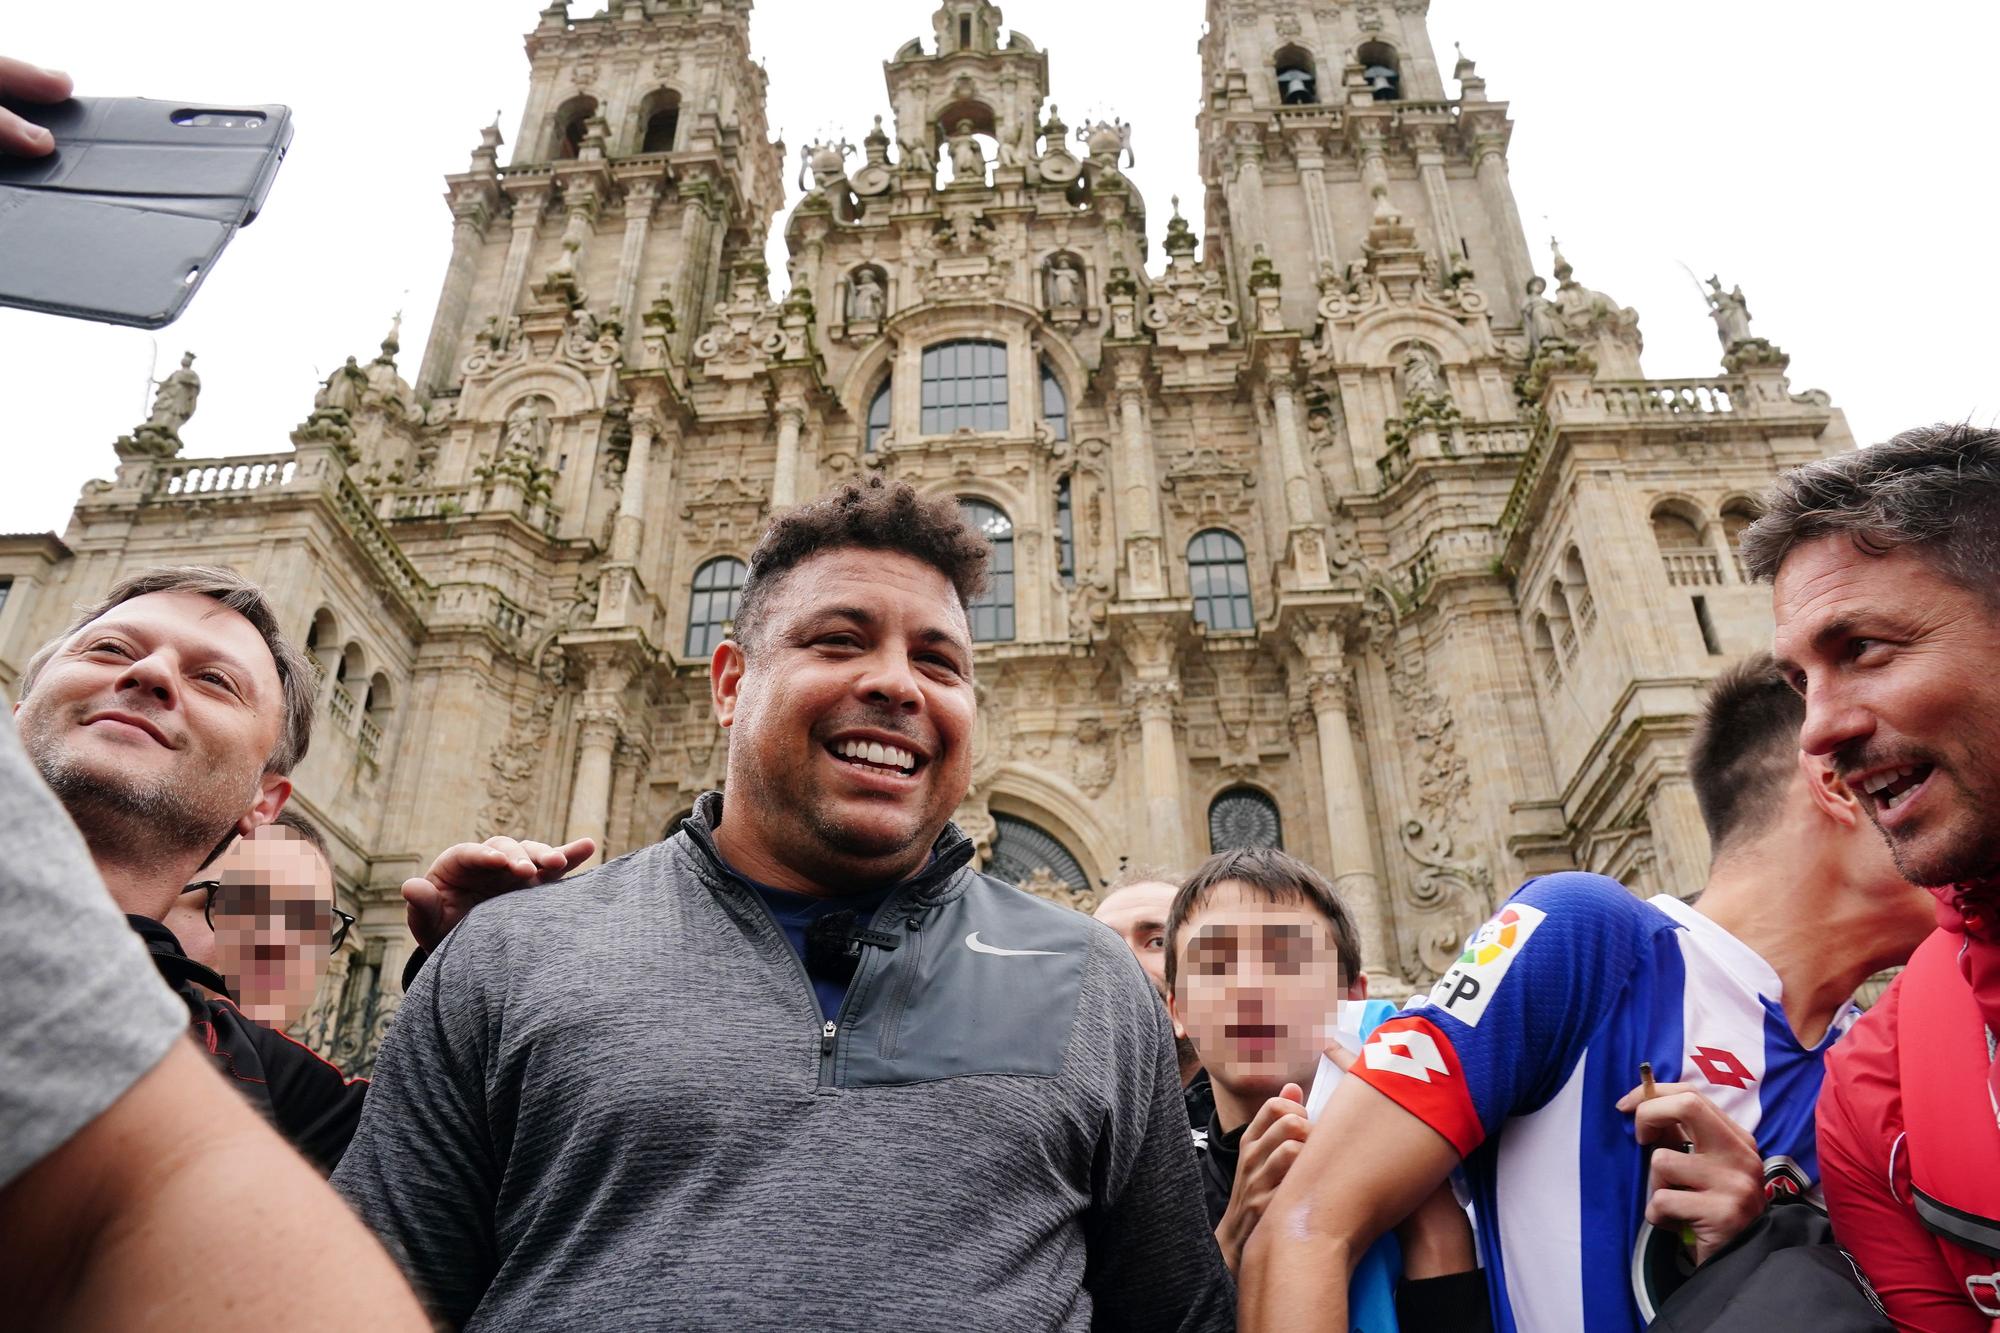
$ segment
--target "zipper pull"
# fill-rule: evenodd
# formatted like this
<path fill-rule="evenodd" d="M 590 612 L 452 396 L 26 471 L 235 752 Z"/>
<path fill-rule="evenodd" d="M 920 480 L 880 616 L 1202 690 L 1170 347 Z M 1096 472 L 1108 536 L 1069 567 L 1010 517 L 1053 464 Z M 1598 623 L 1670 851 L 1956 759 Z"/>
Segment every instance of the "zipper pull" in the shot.
<path fill-rule="evenodd" d="M 827 1056 L 832 1053 L 837 1033 L 837 1024 L 833 1021 L 826 1021 L 822 1031 L 822 1057 Z"/>

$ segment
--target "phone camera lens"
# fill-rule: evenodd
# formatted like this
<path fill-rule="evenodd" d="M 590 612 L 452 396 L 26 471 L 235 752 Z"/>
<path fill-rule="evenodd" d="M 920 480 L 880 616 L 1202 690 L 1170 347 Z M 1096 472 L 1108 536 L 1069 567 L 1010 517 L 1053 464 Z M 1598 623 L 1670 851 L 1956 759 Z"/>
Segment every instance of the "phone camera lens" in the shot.
<path fill-rule="evenodd" d="M 262 119 L 250 119 L 243 122 L 243 127 L 247 129 L 257 129 L 262 127 L 263 123 Z"/>

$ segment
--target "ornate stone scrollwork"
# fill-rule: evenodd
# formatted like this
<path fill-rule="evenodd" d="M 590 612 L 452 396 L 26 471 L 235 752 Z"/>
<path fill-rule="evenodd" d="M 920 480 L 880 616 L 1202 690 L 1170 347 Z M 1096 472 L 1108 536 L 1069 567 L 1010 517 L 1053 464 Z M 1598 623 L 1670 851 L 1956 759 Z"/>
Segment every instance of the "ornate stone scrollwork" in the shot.
<path fill-rule="evenodd" d="M 1442 974 L 1457 956 L 1466 938 L 1489 913 L 1492 905 L 1492 874 L 1479 854 L 1458 858 L 1451 837 L 1443 831 L 1431 832 L 1420 820 L 1408 820 L 1401 828 L 1402 849 L 1419 867 L 1405 896 L 1421 917 L 1408 934 L 1404 972 L 1412 982 Z"/>

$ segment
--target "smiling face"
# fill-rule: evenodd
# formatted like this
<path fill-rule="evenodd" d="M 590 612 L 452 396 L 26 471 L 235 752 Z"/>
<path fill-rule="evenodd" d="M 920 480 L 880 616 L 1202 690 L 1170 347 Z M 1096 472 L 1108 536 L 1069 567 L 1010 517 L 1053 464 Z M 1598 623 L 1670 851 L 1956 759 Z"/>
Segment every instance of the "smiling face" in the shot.
<path fill-rule="evenodd" d="M 1178 936 L 1173 1013 L 1185 1027 L 1213 1079 L 1240 1097 L 1274 1096 L 1288 1081 L 1309 1087 L 1322 1050 L 1333 1040 L 1340 1001 L 1365 995 L 1365 985 L 1354 986 L 1340 975 L 1337 946 L 1329 920 L 1305 902 L 1273 902 L 1267 893 L 1235 881 L 1224 881 L 1211 889 L 1202 905 L 1189 915 Z"/>
<path fill-rule="evenodd" d="M 950 580 L 929 564 L 899 553 L 840 547 L 798 563 L 773 590 L 749 653 L 731 640 L 718 647 L 711 668 L 717 719 L 730 730 L 725 815 L 716 840 L 724 856 L 746 876 L 809 892 L 850 892 L 918 870 L 969 785 L 974 718 L 973 661 L 969 623 Z"/>
<path fill-rule="evenodd" d="M 239 821 L 262 822 L 275 814 L 291 788 L 285 778 L 265 771 L 284 723 L 283 695 L 271 651 L 246 618 L 199 593 L 172 591 L 135 596 L 79 630 L 51 656 L 15 713 L 23 746 L 96 851 L 134 846 L 207 852 Z"/>
<path fill-rule="evenodd" d="M 1900 546 L 1879 557 L 1862 553 L 1846 536 L 1829 536 L 1800 545 L 1787 556 L 1775 579 L 1775 656 L 1808 705 L 1799 744 L 1809 754 L 1825 756 L 1885 837 L 1900 873 L 1914 883 L 1937 888 L 2000 877 L 2000 608 L 1942 575 L 1914 549 Z"/>

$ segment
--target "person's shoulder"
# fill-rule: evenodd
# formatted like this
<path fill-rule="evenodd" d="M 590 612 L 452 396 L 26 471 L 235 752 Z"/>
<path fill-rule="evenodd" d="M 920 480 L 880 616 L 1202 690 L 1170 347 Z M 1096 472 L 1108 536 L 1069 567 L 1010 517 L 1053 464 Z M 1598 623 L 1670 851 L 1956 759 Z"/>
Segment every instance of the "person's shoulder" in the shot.
<path fill-rule="evenodd" d="M 961 901 L 966 918 L 985 930 L 989 921 L 996 930 L 1003 923 L 1010 929 L 1024 929 L 1045 942 L 1041 947 L 1049 947 L 1049 942 L 1085 949 L 1100 938 L 1100 933 L 1117 943 L 1117 935 L 1082 911 L 1040 897 L 988 875 L 968 871 Z"/>
<path fill-rule="evenodd" d="M 1532 915 L 1537 930 L 1548 927 L 1551 933 L 1604 940 L 1627 938 L 1636 940 L 1676 926 L 1671 916 L 1641 899 L 1624 884 L 1603 875 L 1579 871 L 1566 871 L 1539 876 L 1524 883 L 1504 904 L 1494 919 L 1505 923 L 1511 911 L 1518 920 Z"/>
<path fill-rule="evenodd" d="M 604 864 L 555 882 L 498 895 L 479 904 L 452 933 L 454 937 L 477 926 L 477 934 L 493 937 L 540 936 L 542 932 L 566 926 L 580 919 L 597 921 L 630 894 L 655 891 L 673 874 L 669 841 L 645 846 Z"/>

